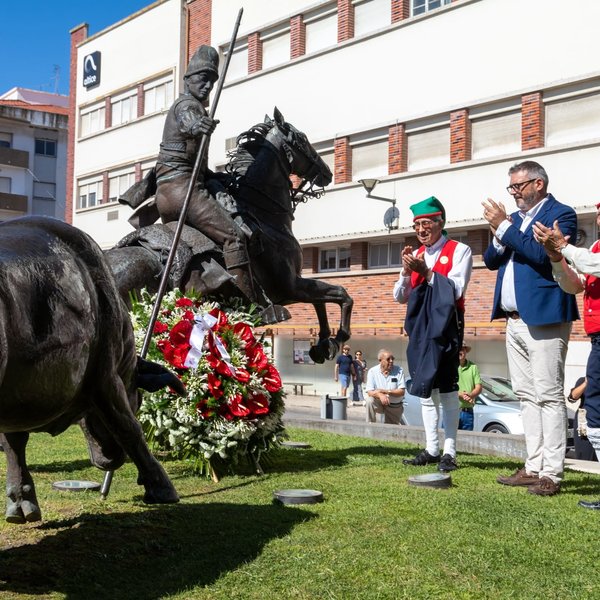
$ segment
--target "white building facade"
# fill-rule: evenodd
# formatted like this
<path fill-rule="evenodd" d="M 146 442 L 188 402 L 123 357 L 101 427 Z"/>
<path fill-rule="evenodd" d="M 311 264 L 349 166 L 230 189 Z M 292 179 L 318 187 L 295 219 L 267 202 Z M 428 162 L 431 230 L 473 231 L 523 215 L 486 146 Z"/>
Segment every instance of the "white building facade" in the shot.
<path fill-rule="evenodd" d="M 0 221 L 27 215 L 41 215 L 64 219 L 65 213 L 68 116 L 68 97 L 16 87 L 0 96 Z"/>
<path fill-rule="evenodd" d="M 379 347 L 388 346 L 402 358 L 406 343 L 402 327 L 405 310 L 392 303 L 391 290 L 398 273 L 401 246 L 414 240 L 408 205 L 435 194 L 446 206 L 449 235 L 472 246 L 476 266 L 467 296 L 466 332 L 481 370 L 506 376 L 502 323 L 488 324 L 495 276 L 484 267 L 481 256 L 489 241 L 489 231 L 481 215 L 481 201 L 490 196 L 512 209 L 512 200 L 505 190 L 509 165 L 525 159 L 538 160 L 549 172 L 551 193 L 578 211 L 581 244 L 589 245 L 596 237 L 595 204 L 600 201 L 598 161 L 600 157 L 600 71 L 597 64 L 600 4 L 594 0 L 386 0 L 283 0 L 269 4 L 253 0 L 162 0 L 88 39 L 85 25 L 72 30 L 71 129 L 73 156 L 69 174 L 72 223 L 92 234 L 106 248 L 130 231 L 129 210 L 115 202 L 116 196 L 144 174 L 156 159 L 166 111 L 181 89 L 187 59 L 200 43 L 211 43 L 224 55 L 240 5 L 245 12 L 217 113 L 220 123 L 210 141 L 210 166 L 215 169 L 224 166 L 232 139 L 278 107 L 289 121 L 305 132 L 336 174 L 324 197 L 298 207 L 293 229 L 305 252 L 304 275 L 344 285 L 355 300 L 352 347 L 360 346 L 372 365 Z M 288 380 L 313 381 L 317 392 L 335 391 L 331 367 L 311 365 L 297 358 L 315 336 L 317 322 L 310 306 L 292 307 L 293 320 L 273 329 L 278 366 Z M 589 345 L 578 323 L 569 348 L 567 385 L 583 372 Z M 382 223 L 388 204 L 366 198 L 360 179 L 380 180 L 374 194 L 396 200 L 400 213 L 398 228 L 389 231 Z M 89 57 L 101 56 L 100 83 L 84 82 L 84 62 Z M 334 323 L 339 319 L 337 308 L 327 311 Z"/>

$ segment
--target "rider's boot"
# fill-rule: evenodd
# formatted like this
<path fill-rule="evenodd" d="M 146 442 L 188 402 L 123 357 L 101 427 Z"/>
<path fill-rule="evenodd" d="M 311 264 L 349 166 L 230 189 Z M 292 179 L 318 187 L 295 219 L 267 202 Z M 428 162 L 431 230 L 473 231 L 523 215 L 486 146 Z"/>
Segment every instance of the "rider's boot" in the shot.
<path fill-rule="evenodd" d="M 273 324 L 290 319 L 291 315 L 285 307 L 273 304 L 267 297 L 265 293 L 253 279 L 246 250 L 242 245 L 234 249 L 228 249 L 224 250 L 225 265 L 229 273 L 234 277 L 236 286 L 246 297 L 249 301 L 254 303 L 259 307 L 261 320 L 263 325 Z"/>

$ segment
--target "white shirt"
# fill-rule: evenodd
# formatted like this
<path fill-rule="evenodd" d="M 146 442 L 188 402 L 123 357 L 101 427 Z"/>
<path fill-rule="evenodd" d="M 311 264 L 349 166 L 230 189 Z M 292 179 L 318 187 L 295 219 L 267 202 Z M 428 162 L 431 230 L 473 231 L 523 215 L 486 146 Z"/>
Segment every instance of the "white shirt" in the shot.
<path fill-rule="evenodd" d="M 453 255 L 452 266 L 447 276 L 454 284 L 455 294 L 455 299 L 459 299 L 465 292 L 471 276 L 472 268 L 472 253 L 470 247 L 462 243 L 458 242 Z M 398 281 L 394 284 L 393 295 L 395 300 L 402 304 L 406 303 L 412 290 L 411 275 L 403 276 L 401 271 Z M 423 257 L 428 268 L 431 269 L 436 263 L 443 247 L 448 240 L 448 238 L 442 235 L 435 243 L 425 249 Z M 428 283 L 432 286 L 436 274 L 432 272 L 432 278 Z M 411 253 L 416 256 L 418 249 Z"/>
<path fill-rule="evenodd" d="M 500 304 L 502 309 L 507 312 L 518 311 L 515 289 L 514 278 L 514 269 L 513 254 L 507 263 L 503 279 L 501 293 L 501 300 Z M 527 212 L 518 211 L 522 221 L 519 231 L 523 232 L 529 227 L 548 198 L 547 195 L 543 200 L 539 202 Z M 493 244 L 499 254 L 503 254 L 506 246 L 501 243 L 503 237 L 507 230 L 512 224 L 509 219 L 505 219 L 499 226 L 496 231 L 496 235 L 493 239 Z"/>
<path fill-rule="evenodd" d="M 367 378 L 366 391 L 371 392 L 378 389 L 388 390 L 399 389 L 399 388 L 404 389 L 406 387 L 404 378 L 403 369 L 397 365 L 393 365 L 387 376 L 382 372 L 380 364 L 378 364 L 368 370 Z M 390 402 L 390 405 L 399 404 L 403 402 L 402 398 L 399 398 L 393 402 Z"/>

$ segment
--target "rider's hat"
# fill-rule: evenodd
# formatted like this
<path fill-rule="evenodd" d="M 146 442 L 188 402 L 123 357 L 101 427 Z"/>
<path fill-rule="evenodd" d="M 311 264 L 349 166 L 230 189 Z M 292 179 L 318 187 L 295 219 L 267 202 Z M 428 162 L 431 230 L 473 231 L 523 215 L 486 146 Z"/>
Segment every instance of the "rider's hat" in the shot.
<path fill-rule="evenodd" d="M 429 218 L 437 216 L 441 216 L 445 223 L 446 217 L 445 209 L 439 200 L 436 197 L 432 196 L 409 207 L 414 216 L 413 221 L 423 218 Z"/>
<path fill-rule="evenodd" d="M 188 77 L 199 72 L 206 71 L 213 73 L 218 77 L 219 56 L 217 51 L 212 47 L 207 45 L 203 45 L 199 47 L 190 60 L 187 70 L 184 77 Z"/>

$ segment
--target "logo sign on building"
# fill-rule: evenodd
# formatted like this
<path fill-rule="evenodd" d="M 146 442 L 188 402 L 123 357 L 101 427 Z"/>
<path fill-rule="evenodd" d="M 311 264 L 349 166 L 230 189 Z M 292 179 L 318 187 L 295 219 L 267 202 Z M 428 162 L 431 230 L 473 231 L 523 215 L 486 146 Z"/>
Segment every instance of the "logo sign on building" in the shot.
<path fill-rule="evenodd" d="M 83 84 L 86 89 L 94 87 L 100 84 L 101 66 L 101 53 L 98 50 L 84 57 L 83 66 Z"/>

